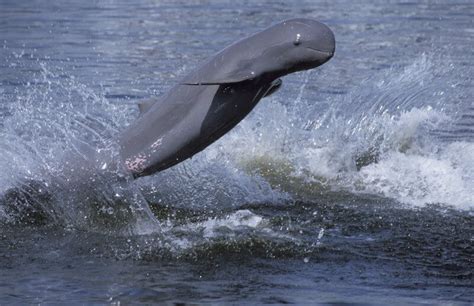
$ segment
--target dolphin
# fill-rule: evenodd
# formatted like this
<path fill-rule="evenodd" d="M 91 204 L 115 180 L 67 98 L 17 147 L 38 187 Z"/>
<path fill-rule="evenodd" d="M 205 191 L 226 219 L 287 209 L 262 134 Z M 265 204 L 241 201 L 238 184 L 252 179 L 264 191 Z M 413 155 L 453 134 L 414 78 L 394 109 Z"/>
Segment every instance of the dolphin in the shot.
<path fill-rule="evenodd" d="M 136 196 L 133 185 L 128 183 L 130 178 L 138 178 L 166 169 L 183 161 L 201 151 L 233 128 L 250 112 L 261 99 L 274 93 L 282 86 L 281 77 L 291 73 L 317 67 L 328 61 L 335 53 L 335 39 L 333 33 L 326 25 L 312 19 L 293 19 L 281 22 L 237 42 L 222 50 L 184 78 L 163 97 L 150 99 L 139 104 L 140 117 L 103 148 L 99 149 L 81 141 L 72 139 L 72 149 L 63 156 L 60 174 L 40 179 L 26 178 L 19 185 L 8 190 L 0 196 L 0 204 L 8 215 L 25 222 L 42 223 L 50 220 L 63 220 L 76 226 L 97 230 L 102 228 L 135 232 L 137 226 L 147 220 L 146 230 L 155 225 L 154 216 L 144 199 Z M 114 211 L 113 218 L 107 212 L 109 208 Z M 133 196 L 134 201 L 128 201 Z"/>
<path fill-rule="evenodd" d="M 201 151 L 232 129 L 249 113 L 262 98 L 271 95 L 281 87 L 282 82 L 280 78 L 288 74 L 317 67 L 325 63 L 335 54 L 335 40 L 333 32 L 325 25 L 315 20 L 299 18 L 284 21 L 236 42 L 214 55 L 202 65 L 185 77 L 163 97 L 150 99 L 139 104 L 140 117 L 118 136 L 119 154 L 123 167 L 136 178 L 164 170 L 189 158 Z"/>

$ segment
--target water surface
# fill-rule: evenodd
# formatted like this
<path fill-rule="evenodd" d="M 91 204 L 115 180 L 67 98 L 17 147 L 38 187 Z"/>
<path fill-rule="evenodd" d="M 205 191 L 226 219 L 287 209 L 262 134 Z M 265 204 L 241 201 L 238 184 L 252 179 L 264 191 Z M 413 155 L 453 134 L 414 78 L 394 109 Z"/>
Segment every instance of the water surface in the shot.
<path fill-rule="evenodd" d="M 0 298 L 6 304 L 45 303 L 92 303 L 103 304 L 136 303 L 298 303 L 423 304 L 468 303 L 473 301 L 474 173 L 474 5 L 468 1 L 389 1 L 384 3 L 335 1 L 301 1 L 292 5 L 282 1 L 241 2 L 225 1 L 97 1 L 92 3 L 51 1 L 4 1 L 0 3 L 0 225 Z M 85 143 L 114 154 L 107 143 L 139 115 L 135 102 L 163 93 L 201 61 L 236 40 L 282 20 L 297 17 L 316 18 L 335 31 L 337 45 L 335 58 L 317 70 L 286 76 L 279 92 L 261 101 L 254 111 L 230 133 L 190 160 L 153 176 L 131 181 L 112 170 L 93 174 L 87 183 L 71 171 L 63 156 L 73 154 L 79 159 Z"/>

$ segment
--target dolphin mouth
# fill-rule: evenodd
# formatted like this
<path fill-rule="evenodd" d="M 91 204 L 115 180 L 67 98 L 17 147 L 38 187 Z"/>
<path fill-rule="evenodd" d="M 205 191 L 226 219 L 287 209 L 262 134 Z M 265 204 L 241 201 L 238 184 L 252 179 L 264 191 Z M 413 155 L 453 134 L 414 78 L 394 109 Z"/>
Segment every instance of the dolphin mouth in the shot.
<path fill-rule="evenodd" d="M 322 55 L 324 55 L 330 58 L 331 57 L 334 55 L 334 51 L 327 51 L 319 50 L 314 48 L 308 47 L 306 47 L 306 48 L 318 53 Z"/>

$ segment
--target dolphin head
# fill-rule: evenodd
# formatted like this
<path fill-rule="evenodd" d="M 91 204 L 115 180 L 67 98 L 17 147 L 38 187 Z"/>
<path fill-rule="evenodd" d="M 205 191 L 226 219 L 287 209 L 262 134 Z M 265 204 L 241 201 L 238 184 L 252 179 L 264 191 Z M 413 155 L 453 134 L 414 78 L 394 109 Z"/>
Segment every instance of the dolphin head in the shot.
<path fill-rule="evenodd" d="M 243 39 L 229 46 L 218 53 L 209 60 L 200 68 L 183 79 L 182 84 L 193 85 L 212 85 L 230 83 L 234 83 L 251 80 L 270 82 L 282 76 L 299 71 L 317 67 L 325 63 L 334 55 L 335 47 L 335 38 L 331 30 L 325 25 L 313 19 L 298 18 L 284 21 Z"/>
<path fill-rule="evenodd" d="M 312 19 L 307 19 L 299 18 L 284 21 L 269 28 L 266 31 L 262 32 L 262 36 L 271 36 L 271 43 L 267 40 L 265 45 L 261 44 L 262 54 L 266 61 L 258 61 L 266 67 L 260 67 L 262 74 L 272 78 L 283 76 L 287 74 L 317 67 L 331 59 L 335 51 L 335 38 L 333 32 L 324 24 Z"/>
<path fill-rule="evenodd" d="M 325 25 L 317 21 L 309 19 L 293 19 L 283 23 L 283 26 L 288 28 L 285 34 L 288 42 L 288 49 L 286 53 L 288 58 L 284 59 L 291 64 L 295 70 L 303 70 L 317 67 L 325 63 L 334 55 L 335 49 L 335 40 L 333 32 Z"/>

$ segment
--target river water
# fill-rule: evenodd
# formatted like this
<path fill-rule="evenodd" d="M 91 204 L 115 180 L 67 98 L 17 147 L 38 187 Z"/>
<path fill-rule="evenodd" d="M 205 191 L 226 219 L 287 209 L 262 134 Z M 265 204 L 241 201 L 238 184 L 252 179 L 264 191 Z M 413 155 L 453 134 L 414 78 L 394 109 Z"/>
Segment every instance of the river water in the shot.
<path fill-rule="evenodd" d="M 467 1 L 297 1 L 193 1 L 1 1 L 0 9 L 0 304 L 52 303 L 77 304 L 179 303 L 254 304 L 268 303 L 371 304 L 461 304 L 474 302 L 474 237 L 474 3 Z M 136 101 L 162 94 L 200 62 L 232 42 L 282 20 L 296 17 L 315 18 L 327 24 L 336 33 L 336 56 L 321 68 L 284 77 L 282 89 L 264 100 L 235 129 L 201 153 L 172 169 L 133 181 L 114 171 L 92 173 L 87 183 L 70 169 L 63 156 L 73 154 L 79 159 L 86 143 L 114 155 L 106 143 L 139 116 Z"/>

